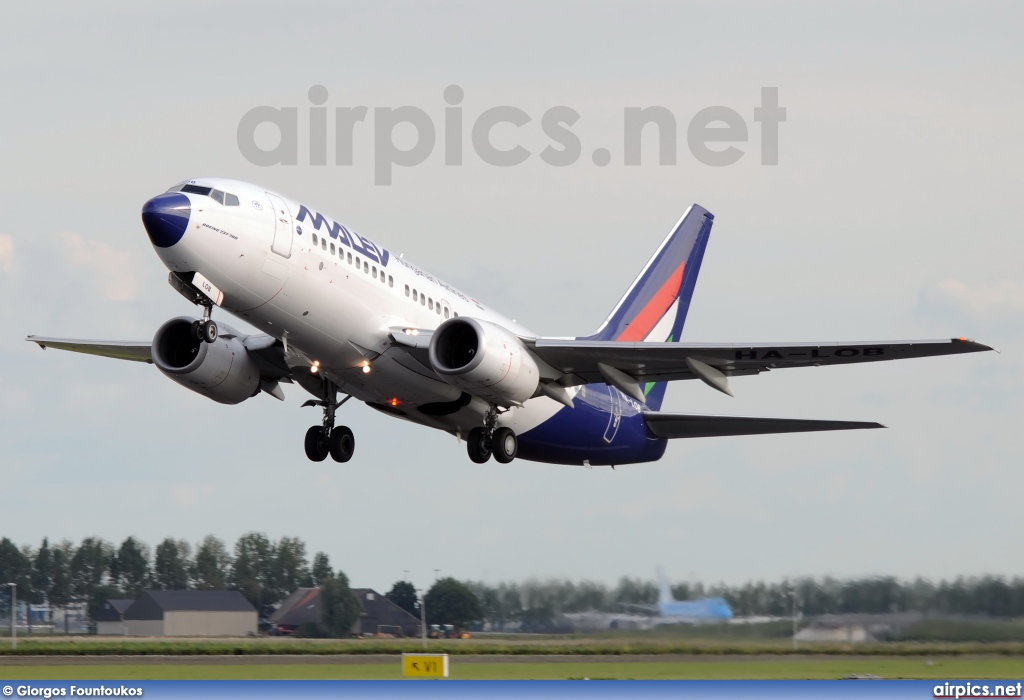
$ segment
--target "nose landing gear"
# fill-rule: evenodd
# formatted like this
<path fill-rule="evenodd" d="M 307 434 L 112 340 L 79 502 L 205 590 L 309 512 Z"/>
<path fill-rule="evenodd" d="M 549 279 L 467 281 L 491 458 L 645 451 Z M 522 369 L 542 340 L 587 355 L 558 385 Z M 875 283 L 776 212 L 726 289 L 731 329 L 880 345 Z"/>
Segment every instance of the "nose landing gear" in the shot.
<path fill-rule="evenodd" d="M 352 397 L 347 395 L 342 401 L 337 402 L 337 388 L 332 382 L 325 382 L 324 399 L 319 401 L 311 400 L 305 402 L 302 406 L 323 406 L 324 415 L 321 425 L 313 426 L 308 429 L 305 436 L 304 445 L 306 455 L 311 461 L 322 462 L 329 455 L 337 462 L 341 463 L 349 461 L 354 453 L 355 441 L 353 433 L 347 426 L 335 426 L 335 414 L 337 409 Z"/>
<path fill-rule="evenodd" d="M 208 343 L 212 343 L 216 341 L 218 337 L 218 329 L 216 323 L 211 320 L 212 306 L 208 305 L 203 305 L 203 319 L 194 321 L 192 325 L 192 334 L 198 340 Z"/>
<path fill-rule="evenodd" d="M 479 464 L 486 463 L 493 454 L 496 461 L 503 464 L 509 463 L 515 459 L 518 449 L 518 441 L 514 431 L 507 427 L 496 428 L 498 408 L 492 405 L 485 417 L 485 426 L 471 429 L 467 438 L 467 450 L 469 458 L 475 463 Z"/>

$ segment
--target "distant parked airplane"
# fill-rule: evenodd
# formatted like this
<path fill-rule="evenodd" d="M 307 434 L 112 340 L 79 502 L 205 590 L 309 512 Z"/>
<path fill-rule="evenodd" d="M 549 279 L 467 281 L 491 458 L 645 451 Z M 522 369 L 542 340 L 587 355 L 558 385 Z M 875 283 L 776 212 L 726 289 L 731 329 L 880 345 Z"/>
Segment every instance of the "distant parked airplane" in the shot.
<path fill-rule="evenodd" d="M 672 593 L 669 584 L 663 573 L 659 569 L 659 595 L 657 610 L 662 623 L 669 622 L 692 622 L 725 621 L 731 619 L 733 615 L 732 611 L 725 599 L 718 597 L 684 601 L 676 601 Z"/>
<path fill-rule="evenodd" d="M 964 338 L 915 342 L 716 344 L 679 342 L 714 218 L 695 203 L 684 214 L 595 334 L 571 339 L 541 337 L 347 227 L 302 204 L 254 185 L 216 177 L 181 182 L 144 203 L 141 220 L 175 290 L 203 309 L 202 318 L 179 317 L 162 324 L 151 341 L 117 342 L 30 336 L 26 339 L 47 347 L 155 364 L 170 379 L 217 402 L 234 405 L 262 392 L 283 400 L 282 383 L 297 383 L 316 398 L 302 405 L 322 407 L 323 419 L 305 433 L 305 452 L 310 460 L 349 461 L 356 445 L 350 428 L 335 425 L 336 410 L 352 397 L 386 414 L 450 433 L 466 441 L 471 461 L 526 459 L 560 464 L 615 465 L 659 460 L 669 439 L 884 427 L 879 423 L 682 414 L 660 411 L 668 380 L 697 379 L 730 396 L 729 378 L 783 368 L 843 364 L 984 351 L 992 348 Z M 217 305 L 263 331 L 248 336 L 210 318 Z M 523 293 L 530 293 L 529 270 L 516 271 Z M 551 300 L 568 314 L 567 299 Z M 591 245 L 583 235 L 574 244 Z"/>
<path fill-rule="evenodd" d="M 671 591 L 669 583 L 660 568 L 658 572 L 659 592 L 657 605 L 632 605 L 625 606 L 632 609 L 642 610 L 655 615 L 654 624 L 696 623 L 709 622 L 721 622 L 730 620 L 733 616 L 732 610 L 724 599 L 720 597 L 681 601 L 676 600 Z"/>

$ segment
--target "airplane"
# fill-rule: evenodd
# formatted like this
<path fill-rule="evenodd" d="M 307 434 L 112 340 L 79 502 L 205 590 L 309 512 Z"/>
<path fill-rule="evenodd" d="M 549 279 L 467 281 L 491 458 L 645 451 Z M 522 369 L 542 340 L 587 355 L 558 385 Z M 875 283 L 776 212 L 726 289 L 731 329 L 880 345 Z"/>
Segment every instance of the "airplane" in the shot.
<path fill-rule="evenodd" d="M 709 598 L 687 601 L 677 601 L 672 594 L 669 584 L 660 569 L 658 573 L 659 583 L 659 597 L 656 609 L 660 624 L 668 624 L 680 622 L 721 622 L 730 620 L 733 616 L 732 610 L 726 601 L 722 597 Z"/>
<path fill-rule="evenodd" d="M 283 384 L 297 384 L 315 397 L 302 405 L 322 408 L 322 420 L 305 432 L 304 449 L 309 460 L 349 462 L 355 451 L 352 429 L 336 423 L 337 410 L 353 397 L 382 413 L 452 434 L 464 442 L 472 462 L 525 460 L 589 466 L 651 462 L 662 458 L 669 439 L 878 428 L 875 422 L 699 415 L 660 411 L 669 381 L 697 379 L 731 397 L 729 379 L 773 370 L 989 351 L 990 347 L 962 337 L 930 341 L 763 344 L 683 343 L 681 336 L 715 217 L 696 203 L 688 208 L 598 329 L 588 337 L 544 338 L 318 210 L 253 184 L 222 178 L 197 178 L 181 182 L 145 202 L 140 216 L 153 248 L 169 271 L 169 285 L 202 310 L 201 317 L 174 317 L 159 327 L 151 341 L 103 341 L 27 336 L 39 346 L 152 364 L 174 382 L 221 404 L 237 404 L 262 393 L 284 401 Z M 211 316 L 217 307 L 259 329 L 248 335 Z"/>
<path fill-rule="evenodd" d="M 724 598 L 719 597 L 680 601 L 676 600 L 671 591 L 669 583 L 659 567 L 657 574 L 659 586 L 658 602 L 654 605 L 638 604 L 625 604 L 625 608 L 638 611 L 653 617 L 652 622 L 657 625 L 687 623 L 726 622 L 733 618 L 732 610 Z"/>

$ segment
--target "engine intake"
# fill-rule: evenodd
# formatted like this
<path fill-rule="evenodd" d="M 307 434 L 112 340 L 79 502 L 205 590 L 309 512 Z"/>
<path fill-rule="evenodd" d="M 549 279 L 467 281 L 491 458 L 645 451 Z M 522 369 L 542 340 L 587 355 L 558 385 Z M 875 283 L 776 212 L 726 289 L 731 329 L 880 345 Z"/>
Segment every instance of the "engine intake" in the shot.
<path fill-rule="evenodd" d="M 539 384 L 539 371 L 535 361 L 518 337 L 503 327 L 493 323 L 468 317 L 458 317 L 444 322 L 432 335 L 429 348 L 429 360 L 434 371 L 449 383 L 491 403 L 505 406 L 521 404 L 536 394 Z"/>
<path fill-rule="evenodd" d="M 160 371 L 178 384 L 220 403 L 227 404 L 238 404 L 259 392 L 260 370 L 242 343 L 232 334 L 224 333 L 213 343 L 206 343 L 194 337 L 192 330 L 193 318 L 179 316 L 163 324 L 155 334 L 152 345 L 152 360 Z"/>

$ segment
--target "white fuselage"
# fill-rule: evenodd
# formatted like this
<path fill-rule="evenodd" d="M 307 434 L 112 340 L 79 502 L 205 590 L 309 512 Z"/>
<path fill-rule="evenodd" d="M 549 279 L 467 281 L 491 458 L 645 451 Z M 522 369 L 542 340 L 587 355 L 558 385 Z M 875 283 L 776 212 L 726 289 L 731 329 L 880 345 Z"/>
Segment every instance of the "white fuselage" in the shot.
<path fill-rule="evenodd" d="M 469 316 L 496 323 L 521 336 L 534 336 L 529 330 L 342 225 L 297 202 L 246 183 L 218 178 L 201 178 L 188 183 L 214 188 L 239 197 L 238 206 L 226 206 L 207 196 L 185 193 L 193 204 L 187 231 L 174 246 L 154 248 L 170 271 L 201 273 L 224 293 L 222 307 L 262 331 L 287 343 L 289 366 L 317 368 L 316 373 L 335 383 L 342 392 L 378 407 L 388 407 L 409 420 L 462 435 L 479 424 L 488 406 L 477 398 L 466 409 L 450 416 L 430 416 L 404 408 L 459 399 L 461 391 L 429 371 L 402 349 L 392 347 L 391 328 L 434 329 L 451 316 Z M 500 423 L 522 433 L 554 415 L 562 405 L 545 397 L 537 397 L 501 416 Z M 315 393 L 316 381 L 299 382 Z"/>

